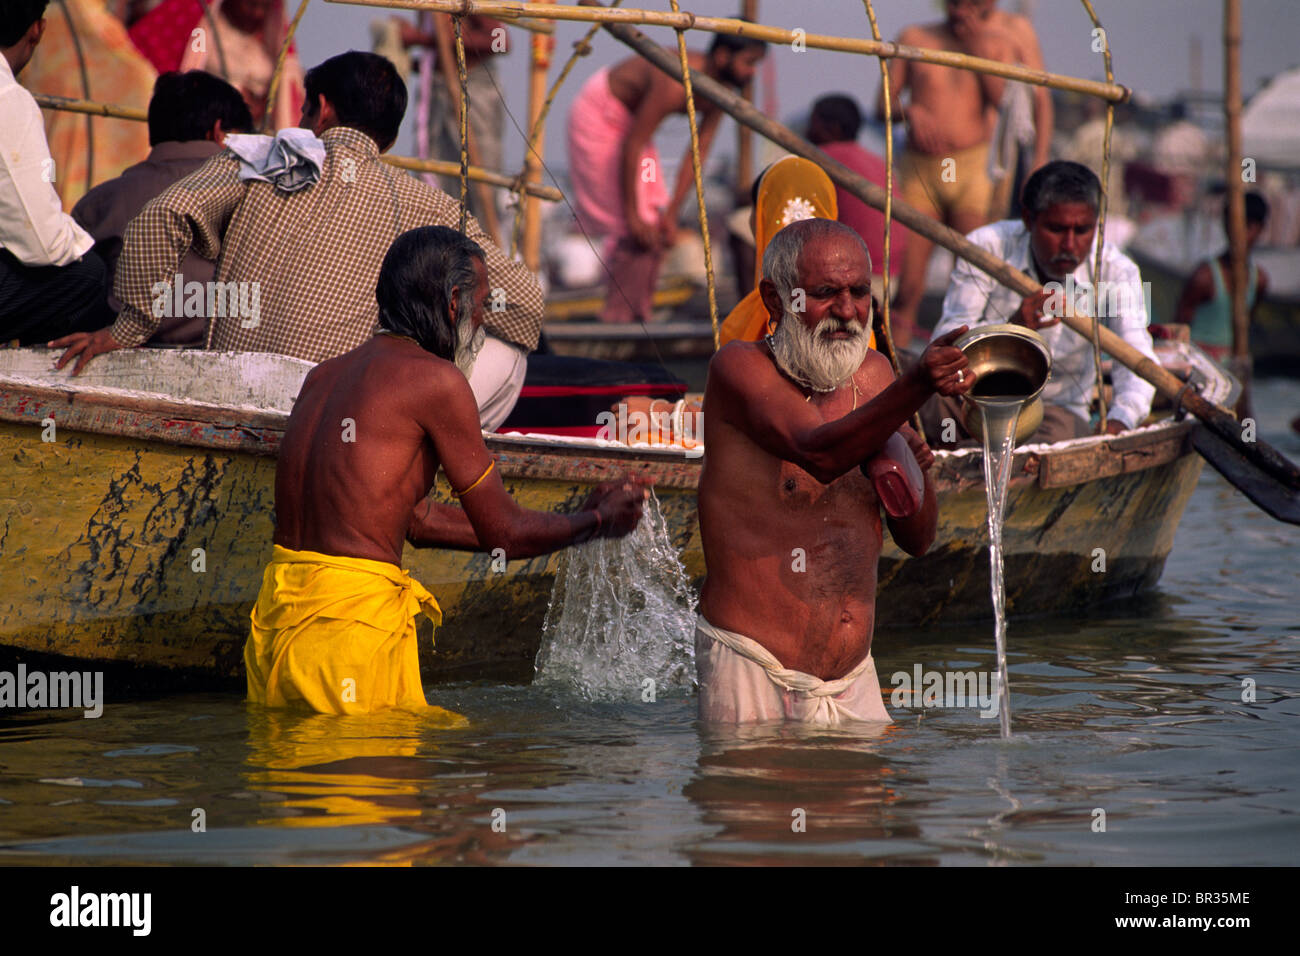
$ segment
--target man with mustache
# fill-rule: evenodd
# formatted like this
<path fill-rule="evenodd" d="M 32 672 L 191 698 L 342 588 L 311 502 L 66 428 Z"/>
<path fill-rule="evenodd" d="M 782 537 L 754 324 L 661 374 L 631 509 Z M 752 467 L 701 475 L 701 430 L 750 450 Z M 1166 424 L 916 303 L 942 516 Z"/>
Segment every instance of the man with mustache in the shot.
<path fill-rule="evenodd" d="M 265 572 L 245 649 L 249 700 L 264 705 L 357 715 L 387 708 L 425 710 L 416 645 L 415 614 L 422 611 L 440 624 L 441 613 L 432 595 L 400 568 L 404 544 L 475 551 L 501 550 L 508 561 L 541 555 L 597 537 L 622 537 L 637 527 L 647 490 L 633 479 L 599 485 L 575 514 L 554 514 L 523 509 L 508 494 L 483 441 L 473 394 L 463 372 L 480 344 L 490 290 L 484 249 L 449 227 L 421 227 L 399 235 L 383 259 L 375 292 L 379 310 L 379 334 L 344 355 L 320 363 L 306 376 L 280 445 L 276 474 L 274 555 Z M 461 506 L 441 505 L 427 498 L 440 466 Z"/>
<path fill-rule="evenodd" d="M 1022 192 L 1023 219 L 997 222 L 971 232 L 967 239 L 1043 283 L 1044 291 L 1022 298 L 965 260 L 956 262 L 935 334 L 942 335 L 959 326 L 1016 323 L 1041 333 L 1052 353 L 1052 372 L 1043 392 L 1044 422 L 1028 441 L 1047 444 L 1092 434 L 1088 419 L 1097 378 L 1091 342 L 1060 322 L 1066 309 L 1084 315 L 1098 314 L 1102 323 L 1154 361 L 1143 286 L 1137 265 L 1109 242 L 1104 247 L 1101 280 L 1093 290 L 1096 229 L 1100 204 L 1100 180 L 1089 168 L 1073 161 L 1053 161 L 1032 174 Z M 1108 407 L 1106 433 L 1113 435 L 1137 427 L 1149 413 L 1155 388 L 1127 369 L 1116 366 L 1113 376 L 1114 396 Z M 942 420 L 951 416 L 958 425 L 957 437 L 965 437 L 959 405 L 939 399 L 927 406 L 924 416 L 928 438 L 942 437 Z"/>
<path fill-rule="evenodd" d="M 882 544 L 881 502 L 859 467 L 901 430 L 922 469 L 934 461 L 927 447 L 904 423 L 931 394 L 960 395 L 974 383 L 965 356 L 951 344 L 961 330 L 934 339 L 914 369 L 895 381 L 889 361 L 868 346 L 871 262 L 861 238 L 850 228 L 832 220 L 812 219 L 793 223 L 776 234 L 765 251 L 760 292 L 776 330 L 763 341 L 730 343 L 712 357 L 706 388 L 708 442 L 698 492 L 699 519 L 708 575 L 702 591 L 696 637 L 700 719 L 725 723 L 783 720 L 829 725 L 854 720 L 889 720 L 871 655 L 878 560 Z M 921 508 L 909 518 L 887 520 L 894 539 L 907 553 L 922 555 L 934 541 L 938 514 L 934 490 L 927 476 Z"/>

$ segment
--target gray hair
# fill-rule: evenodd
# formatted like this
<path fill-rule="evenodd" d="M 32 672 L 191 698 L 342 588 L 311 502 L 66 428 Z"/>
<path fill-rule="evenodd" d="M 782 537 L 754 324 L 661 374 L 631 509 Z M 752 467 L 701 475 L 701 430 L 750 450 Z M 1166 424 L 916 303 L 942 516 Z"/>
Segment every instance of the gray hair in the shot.
<path fill-rule="evenodd" d="M 867 258 L 869 272 L 871 268 L 870 253 L 862 239 L 855 230 L 835 220 L 815 218 L 793 222 L 780 230 L 770 241 L 764 253 L 762 264 L 763 277 L 773 282 L 784 306 L 788 307 L 793 290 L 799 286 L 798 260 L 806 243 L 815 240 L 839 237 L 850 238 L 862 249 Z"/>

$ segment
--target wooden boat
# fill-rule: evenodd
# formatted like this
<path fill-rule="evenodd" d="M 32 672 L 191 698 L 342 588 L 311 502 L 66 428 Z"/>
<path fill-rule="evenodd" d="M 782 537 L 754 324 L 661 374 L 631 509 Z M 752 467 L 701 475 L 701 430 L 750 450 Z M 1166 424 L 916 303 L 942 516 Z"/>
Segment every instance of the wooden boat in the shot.
<path fill-rule="evenodd" d="M 271 547 L 275 457 L 293 399 L 310 364 L 278 355 L 130 349 L 99 356 L 78 379 L 51 369 L 52 352 L 0 349 L 0 645 L 10 656 L 45 655 L 106 667 L 118 662 L 167 686 L 194 680 L 236 683 L 242 679 L 242 650 L 249 615 Z M 1025 446 L 1016 453 L 1005 531 L 1008 604 L 1012 615 L 1068 610 L 1141 591 L 1157 582 L 1202 464 L 1187 442 L 1191 423 L 1166 421 L 1120 437 L 1083 439 L 1052 446 Z M 425 654 L 426 677 L 530 679 L 559 555 L 516 562 L 496 573 L 489 556 L 408 548 L 403 564 L 435 594 L 446 612 L 434 653 Z M 979 451 L 937 452 L 934 470 L 941 512 L 938 542 L 926 557 L 909 560 L 888 541 L 880 563 L 880 631 L 984 618 L 989 612 L 985 500 Z M 683 450 L 543 437 L 487 436 L 508 489 L 525 507 L 561 510 L 575 508 L 593 484 L 628 472 L 651 478 L 686 570 L 697 582 L 705 573 L 694 501 L 701 458 Z M 1222 377 L 1207 394 L 1223 396 Z M 433 494 L 450 500 L 442 483 Z"/>

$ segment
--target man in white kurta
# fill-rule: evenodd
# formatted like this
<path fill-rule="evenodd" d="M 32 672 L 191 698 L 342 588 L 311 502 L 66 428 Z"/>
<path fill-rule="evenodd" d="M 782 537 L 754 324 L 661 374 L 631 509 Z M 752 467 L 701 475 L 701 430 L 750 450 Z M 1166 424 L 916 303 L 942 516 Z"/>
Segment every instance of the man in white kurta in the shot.
<path fill-rule="evenodd" d="M 933 333 L 936 338 L 963 325 L 1019 324 L 1035 330 L 1045 339 L 1052 354 L 1052 373 L 1043 392 L 1044 424 L 1029 440 L 1048 443 L 1091 434 L 1090 407 L 1097 382 L 1092 343 L 1060 321 L 1065 310 L 1089 316 L 1095 308 L 1102 323 L 1143 354 L 1154 359 L 1144 288 L 1137 265 L 1109 242 L 1103 248 L 1101 280 L 1093 290 L 1100 184 L 1095 174 L 1077 162 L 1055 161 L 1044 166 L 1027 181 L 1023 195 L 1024 219 L 999 221 L 971 232 L 967 239 L 1044 284 L 1044 292 L 1026 298 L 1004 287 L 980 269 L 960 259 L 951 276 L 941 318 Z M 1114 399 L 1108 404 L 1106 432 L 1116 434 L 1137 427 L 1149 413 L 1155 388 L 1121 365 L 1113 370 Z"/>

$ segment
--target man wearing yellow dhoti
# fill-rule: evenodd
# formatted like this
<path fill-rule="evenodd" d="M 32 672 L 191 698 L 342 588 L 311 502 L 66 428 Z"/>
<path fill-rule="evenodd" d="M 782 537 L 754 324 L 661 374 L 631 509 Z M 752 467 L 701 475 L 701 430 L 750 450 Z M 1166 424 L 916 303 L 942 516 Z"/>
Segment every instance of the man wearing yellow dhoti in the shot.
<path fill-rule="evenodd" d="M 365 713 L 392 707 L 417 710 L 428 708 L 420 682 L 414 617 L 422 611 L 439 624 L 442 615 L 432 595 L 399 567 L 404 544 L 478 551 L 501 549 L 508 560 L 541 555 L 597 537 L 621 537 L 636 528 L 647 491 L 633 479 L 599 485 L 575 514 L 552 514 L 520 508 L 506 491 L 483 441 L 475 399 L 461 368 L 471 362 L 484 337 L 483 320 L 489 289 L 483 249 L 448 227 L 422 227 L 399 235 L 383 260 L 377 285 L 380 333 L 354 350 L 316 366 L 305 379 L 281 443 L 276 476 L 275 555 L 266 569 L 245 651 L 250 701 L 271 706 L 303 706 L 325 713 Z M 426 498 L 441 466 L 461 506 L 437 504 Z"/>

